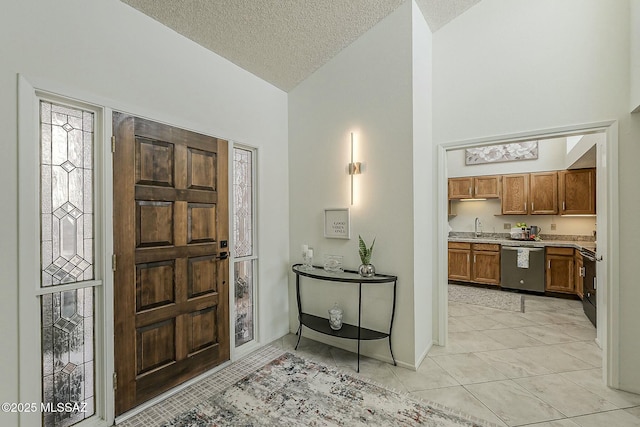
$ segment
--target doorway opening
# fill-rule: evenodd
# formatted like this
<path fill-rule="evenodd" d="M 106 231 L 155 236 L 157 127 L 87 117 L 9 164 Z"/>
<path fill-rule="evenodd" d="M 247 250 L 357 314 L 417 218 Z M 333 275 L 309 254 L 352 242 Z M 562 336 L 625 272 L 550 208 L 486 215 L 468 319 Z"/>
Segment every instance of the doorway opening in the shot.
<path fill-rule="evenodd" d="M 617 367 L 615 363 L 618 345 L 618 324 L 612 313 L 617 311 L 618 298 L 617 247 L 609 242 L 615 242 L 618 235 L 617 224 L 609 218 L 615 218 L 618 209 L 617 188 L 617 178 L 613 166 L 617 161 L 617 122 L 607 122 L 588 125 L 545 130 L 490 138 L 486 138 L 446 143 L 439 146 L 439 211 L 440 215 L 439 228 L 439 253 L 447 254 L 450 226 L 448 187 L 448 177 L 452 176 L 448 160 L 456 152 L 464 152 L 465 149 L 520 141 L 545 140 L 571 137 L 575 135 L 592 135 L 601 137 L 595 145 L 596 189 L 596 202 L 597 220 L 594 224 L 597 247 L 596 255 L 598 260 L 597 279 L 598 286 L 597 343 L 602 349 L 603 361 L 603 376 L 607 385 L 615 388 L 618 383 Z M 438 302 L 435 310 L 438 314 L 438 328 L 436 335 L 439 345 L 447 345 L 449 329 L 448 320 L 448 280 L 449 276 L 448 261 L 443 255 L 439 263 Z M 491 227 L 481 230 L 498 233 L 503 231 L 508 217 L 491 216 L 486 221 Z M 476 208 L 471 204 L 467 204 L 464 208 L 466 216 Z M 469 233 L 475 233 L 474 224 L 470 223 Z M 497 200 L 493 208 L 499 209 L 501 201 Z"/>

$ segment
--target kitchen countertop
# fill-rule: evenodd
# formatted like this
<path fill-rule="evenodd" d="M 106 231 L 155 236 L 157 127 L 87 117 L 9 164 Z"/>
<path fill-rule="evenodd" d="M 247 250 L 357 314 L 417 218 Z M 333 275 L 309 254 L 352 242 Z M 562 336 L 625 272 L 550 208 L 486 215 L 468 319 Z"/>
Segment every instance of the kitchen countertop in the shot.
<path fill-rule="evenodd" d="M 525 241 L 521 240 L 512 240 L 507 238 L 487 237 L 456 237 L 449 237 L 447 241 L 452 242 L 481 243 L 498 244 L 505 246 L 520 247 L 544 247 L 548 246 L 563 247 L 571 247 L 577 249 L 586 249 L 595 252 L 596 250 L 596 242 L 590 241 L 579 241 L 557 240 L 529 240 Z"/>

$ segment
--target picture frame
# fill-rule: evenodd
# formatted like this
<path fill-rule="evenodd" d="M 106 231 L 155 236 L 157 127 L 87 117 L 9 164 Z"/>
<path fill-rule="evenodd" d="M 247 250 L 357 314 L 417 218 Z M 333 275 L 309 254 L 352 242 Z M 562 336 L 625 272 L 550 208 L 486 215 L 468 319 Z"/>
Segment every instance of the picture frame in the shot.
<path fill-rule="evenodd" d="M 343 239 L 350 239 L 350 208 L 333 208 L 333 209 L 324 209 L 324 237 L 328 238 Z"/>
<path fill-rule="evenodd" d="M 467 149 L 465 151 L 465 165 L 475 165 L 491 163 L 538 159 L 538 140 L 532 141 L 524 141 L 505 144 L 499 144 Z"/>

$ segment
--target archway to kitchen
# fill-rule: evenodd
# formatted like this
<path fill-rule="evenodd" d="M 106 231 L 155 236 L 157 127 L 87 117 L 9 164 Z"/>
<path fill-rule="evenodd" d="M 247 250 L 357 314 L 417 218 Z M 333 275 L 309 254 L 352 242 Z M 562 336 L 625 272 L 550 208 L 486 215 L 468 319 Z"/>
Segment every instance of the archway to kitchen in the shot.
<path fill-rule="evenodd" d="M 619 232 L 615 219 L 618 213 L 618 183 L 616 170 L 618 147 L 618 124 L 614 121 L 578 126 L 543 130 L 502 136 L 445 143 L 438 146 L 438 238 L 437 253 L 442 254 L 439 259 L 437 295 L 434 310 L 437 318 L 435 335 L 440 345 L 446 345 L 448 333 L 448 246 L 449 226 L 448 191 L 447 180 L 449 176 L 447 159 L 457 150 L 522 141 L 560 139 L 564 142 L 566 138 L 578 135 L 588 135 L 599 136 L 596 146 L 596 179 L 597 195 L 596 199 L 597 217 L 596 229 L 597 237 L 597 257 L 601 260 L 598 264 L 597 272 L 598 294 L 598 311 L 597 344 L 602 347 L 604 380 L 609 386 L 616 387 L 618 383 L 617 361 L 618 343 L 618 324 L 615 315 L 619 303 L 618 294 L 618 267 L 616 242 Z M 499 233 L 504 230 L 494 230 Z"/>

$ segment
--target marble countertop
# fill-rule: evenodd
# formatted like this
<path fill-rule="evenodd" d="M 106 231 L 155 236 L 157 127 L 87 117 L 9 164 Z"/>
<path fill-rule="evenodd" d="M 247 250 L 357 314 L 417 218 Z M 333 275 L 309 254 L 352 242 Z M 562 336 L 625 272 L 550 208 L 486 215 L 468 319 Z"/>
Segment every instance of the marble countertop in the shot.
<path fill-rule="evenodd" d="M 563 247 L 572 247 L 578 249 L 587 249 L 595 252 L 596 248 L 596 242 L 590 241 L 549 240 L 530 240 L 532 241 L 512 240 L 507 238 L 491 237 L 462 237 L 455 236 L 447 238 L 449 242 L 487 243 L 492 244 L 499 244 L 504 246 L 527 247 L 544 247 L 548 246 Z"/>

